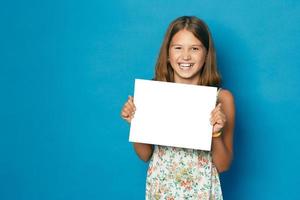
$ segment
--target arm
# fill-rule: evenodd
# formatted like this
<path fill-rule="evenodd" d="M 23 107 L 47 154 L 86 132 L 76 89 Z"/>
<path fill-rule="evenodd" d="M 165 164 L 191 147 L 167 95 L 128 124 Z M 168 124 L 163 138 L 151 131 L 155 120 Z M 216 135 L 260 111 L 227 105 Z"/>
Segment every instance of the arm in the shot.
<path fill-rule="evenodd" d="M 153 151 L 153 145 L 149 144 L 137 143 L 133 143 L 133 144 L 135 151 L 141 160 L 142 160 L 146 162 L 151 158 Z"/>
<path fill-rule="evenodd" d="M 232 95 L 229 91 L 225 90 L 221 90 L 219 96 L 219 105 L 214 110 L 212 115 L 214 127 L 214 132 L 218 132 L 218 131 L 222 130 L 222 135 L 218 137 L 212 139 L 212 158 L 215 165 L 219 173 L 223 172 L 229 169 L 233 156 L 233 138 L 234 126 L 235 112 L 234 99 Z M 218 109 L 219 106 L 219 111 Z"/>
<path fill-rule="evenodd" d="M 133 143 L 133 148 L 134 146 L 135 151 L 139 157 L 141 159 L 146 162 L 151 158 L 153 151 L 153 145 L 149 144 L 137 143 Z M 130 95 L 127 101 L 123 107 L 121 113 L 121 117 L 129 123 L 131 123 L 132 118 L 134 117 L 134 113 L 136 109 L 135 105 L 134 104 L 133 99 Z"/>

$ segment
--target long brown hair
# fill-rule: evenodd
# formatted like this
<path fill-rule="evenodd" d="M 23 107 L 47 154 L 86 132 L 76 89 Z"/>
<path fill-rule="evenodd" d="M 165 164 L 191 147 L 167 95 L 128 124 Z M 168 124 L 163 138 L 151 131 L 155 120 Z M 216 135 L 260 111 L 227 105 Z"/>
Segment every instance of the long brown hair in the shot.
<path fill-rule="evenodd" d="M 200 19 L 196 17 L 192 16 L 183 16 L 174 20 L 169 26 L 165 35 L 160 51 L 157 61 L 155 69 L 155 75 L 154 80 L 170 82 L 174 82 L 174 73 L 172 68 L 169 62 L 168 63 L 169 49 L 170 43 L 174 35 L 181 30 L 185 29 L 191 32 L 198 39 L 202 42 L 207 51 L 206 59 L 204 65 L 200 71 L 200 76 L 199 85 L 214 86 L 219 86 L 221 81 L 220 73 L 218 71 L 217 67 L 215 51 L 212 37 L 209 30 L 207 25 Z"/>

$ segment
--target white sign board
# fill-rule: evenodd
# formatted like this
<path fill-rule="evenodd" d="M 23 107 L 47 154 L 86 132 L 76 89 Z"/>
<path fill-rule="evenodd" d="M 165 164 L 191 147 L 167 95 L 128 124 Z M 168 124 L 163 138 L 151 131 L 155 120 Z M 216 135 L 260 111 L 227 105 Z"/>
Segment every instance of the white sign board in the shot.
<path fill-rule="evenodd" d="M 187 148 L 210 151 L 211 147 L 212 131 L 212 127 L 210 124 L 210 114 L 216 105 L 217 91 L 216 87 L 194 85 L 155 81 L 136 79 L 135 81 L 134 96 L 134 102 L 136 106 L 136 111 L 134 117 L 131 122 L 129 141 L 134 142 L 177 147 Z"/>

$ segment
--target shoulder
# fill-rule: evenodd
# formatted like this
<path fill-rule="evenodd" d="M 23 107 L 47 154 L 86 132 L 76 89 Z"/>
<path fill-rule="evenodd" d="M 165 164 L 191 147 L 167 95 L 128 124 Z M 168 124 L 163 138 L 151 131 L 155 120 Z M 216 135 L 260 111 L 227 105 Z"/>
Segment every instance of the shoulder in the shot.
<path fill-rule="evenodd" d="M 234 98 L 232 93 L 228 90 L 224 89 L 220 89 L 219 96 L 220 100 L 233 100 Z"/>

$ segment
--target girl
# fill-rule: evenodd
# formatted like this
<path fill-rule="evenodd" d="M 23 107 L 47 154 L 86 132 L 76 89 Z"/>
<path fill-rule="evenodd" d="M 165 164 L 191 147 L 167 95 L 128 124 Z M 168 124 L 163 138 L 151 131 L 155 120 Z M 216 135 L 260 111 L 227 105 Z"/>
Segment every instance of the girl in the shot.
<path fill-rule="evenodd" d="M 142 160 L 146 161 L 150 160 L 147 174 L 146 187 L 146 199 L 222 199 L 222 194 L 219 177 L 219 173 L 227 170 L 231 163 L 233 155 L 233 141 L 234 119 L 235 111 L 233 95 L 227 90 L 218 88 L 218 104 L 211 113 L 211 117 L 210 121 L 213 126 L 212 137 L 212 148 L 211 152 L 205 151 L 172 147 L 137 143 L 132 144 L 137 154 Z M 190 84 L 220 87 L 220 76 L 217 69 L 215 52 L 212 37 L 206 24 L 201 20 L 195 17 L 184 16 L 176 19 L 170 24 L 165 36 L 159 55 L 156 66 L 154 80 Z M 134 116 L 135 107 L 133 98 L 129 97 L 122 110 L 121 115 L 129 124 Z"/>

